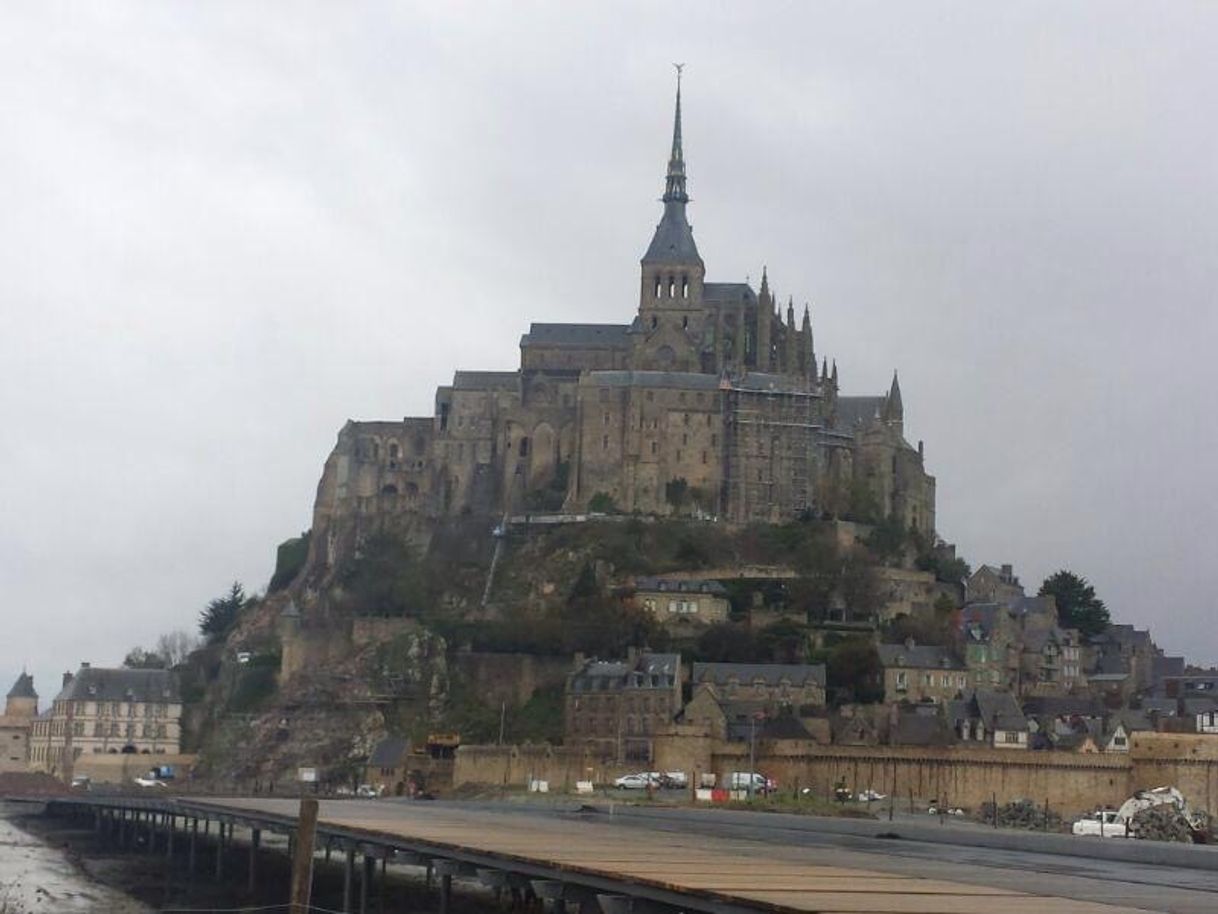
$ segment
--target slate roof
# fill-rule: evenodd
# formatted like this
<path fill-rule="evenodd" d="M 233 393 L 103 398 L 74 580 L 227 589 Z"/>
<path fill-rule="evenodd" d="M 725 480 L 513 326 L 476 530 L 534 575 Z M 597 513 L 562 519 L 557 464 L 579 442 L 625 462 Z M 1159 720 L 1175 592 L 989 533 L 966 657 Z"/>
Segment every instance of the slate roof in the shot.
<path fill-rule="evenodd" d="M 459 370 L 454 373 L 453 390 L 485 390 L 516 389 L 519 384 L 519 373 L 515 371 L 471 371 Z"/>
<path fill-rule="evenodd" d="M 386 737 L 376 744 L 367 762 L 370 767 L 387 768 L 393 768 L 398 766 L 403 758 L 410 750 L 410 740 L 403 737 Z"/>
<path fill-rule="evenodd" d="M 882 665 L 886 667 L 898 667 L 918 669 L 935 669 L 958 670 L 964 669 L 963 664 L 945 647 L 932 645 L 880 644 L 877 648 Z"/>
<path fill-rule="evenodd" d="M 1218 703 L 1215 699 L 1206 697 L 1207 698 L 1185 698 L 1180 701 L 1185 715 L 1195 715 L 1214 711 L 1218 711 Z"/>
<path fill-rule="evenodd" d="M 677 201 L 666 202 L 662 218 L 656 229 L 652 240 L 642 259 L 643 263 L 661 263 L 702 264 L 692 233 L 692 229 L 686 217 L 684 203 Z"/>
<path fill-rule="evenodd" d="M 946 746 L 956 742 L 954 734 L 938 716 L 918 713 L 902 713 L 897 718 L 895 726 L 889 736 L 890 745 L 909 746 Z"/>
<path fill-rule="evenodd" d="M 28 698 L 37 699 L 38 695 L 33 686 L 33 680 L 32 676 L 24 672 L 20 674 L 12 688 L 8 692 L 6 697 L 11 698 Z"/>
<path fill-rule="evenodd" d="M 1157 714 L 1165 716 L 1176 716 L 1178 709 L 1177 699 L 1173 698 L 1148 698 L 1142 700 L 1142 709 L 1145 713 L 1152 714 Z"/>
<path fill-rule="evenodd" d="M 857 424 L 867 424 L 879 415 L 885 399 L 883 396 L 839 396 L 836 401 L 837 423 L 839 427 L 851 428 Z"/>
<path fill-rule="evenodd" d="M 719 581 L 699 579 L 679 580 L 643 576 L 635 578 L 635 587 L 637 591 L 683 593 L 704 593 L 719 596 L 727 596 L 727 590 Z"/>
<path fill-rule="evenodd" d="M 1103 710 L 1099 702 L 1091 698 L 1067 696 L 1030 696 L 1023 701 L 1023 710 L 1026 715 L 1036 717 L 1102 716 Z"/>
<path fill-rule="evenodd" d="M 703 298 L 704 302 L 727 303 L 744 301 L 750 302 L 756 297 L 749 283 L 737 283 L 703 282 Z"/>
<path fill-rule="evenodd" d="M 180 695 L 176 673 L 167 670 L 113 669 L 90 667 L 82 667 L 57 696 L 56 700 L 163 702 L 180 702 Z"/>
<path fill-rule="evenodd" d="M 734 679 L 742 684 L 750 684 L 760 679 L 768 686 L 779 686 L 784 680 L 797 687 L 810 683 L 824 687 L 826 680 L 826 667 L 822 665 L 734 663 L 693 663 L 691 680 L 694 685 L 707 682 L 717 685 L 724 685 Z"/>
<path fill-rule="evenodd" d="M 979 690 L 974 693 L 973 700 L 980 718 L 988 731 L 1003 730 L 1024 731 L 1028 730 L 1028 722 L 1013 695 L 1007 692 L 1000 692 Z"/>
<path fill-rule="evenodd" d="M 583 667 L 572 674 L 570 687 L 575 691 L 612 691 L 625 689 L 670 688 L 675 685 L 680 665 L 680 655 L 667 653 L 644 653 L 633 662 L 622 660 L 603 661 L 594 659 L 586 662 Z"/>
<path fill-rule="evenodd" d="M 548 323 L 532 323 L 528 332 L 522 336 L 520 343 L 521 347 L 542 346 L 559 348 L 566 347 L 586 349 L 593 348 L 626 349 L 629 345 L 628 334 L 631 325 L 613 324 Z"/>

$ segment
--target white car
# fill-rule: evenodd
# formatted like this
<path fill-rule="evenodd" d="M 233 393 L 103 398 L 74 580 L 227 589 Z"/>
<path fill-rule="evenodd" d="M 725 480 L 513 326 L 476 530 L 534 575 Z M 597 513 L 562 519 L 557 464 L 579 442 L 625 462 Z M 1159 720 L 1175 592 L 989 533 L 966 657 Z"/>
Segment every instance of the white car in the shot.
<path fill-rule="evenodd" d="M 150 788 L 154 788 L 158 787 L 163 788 L 167 786 L 164 782 L 154 778 L 140 777 L 134 778 L 134 783 L 141 787 Z"/>
<path fill-rule="evenodd" d="M 857 794 L 857 800 L 864 803 L 877 801 L 881 801 L 887 799 L 887 795 L 876 792 L 872 789 L 868 788 L 867 790 L 862 791 Z"/>
<path fill-rule="evenodd" d="M 664 773 L 663 779 L 670 787 L 682 789 L 688 787 L 688 777 L 685 771 L 670 771 Z"/>
<path fill-rule="evenodd" d="M 656 786 L 656 780 L 652 777 L 651 773 L 637 773 L 622 776 L 615 779 L 612 785 L 617 789 L 621 790 L 636 789 L 645 789 Z"/>
<path fill-rule="evenodd" d="M 1082 836 L 1113 837 L 1128 837 L 1127 823 L 1121 818 L 1118 812 L 1110 810 L 1101 810 L 1096 812 L 1083 816 L 1072 824 L 1072 834 Z"/>

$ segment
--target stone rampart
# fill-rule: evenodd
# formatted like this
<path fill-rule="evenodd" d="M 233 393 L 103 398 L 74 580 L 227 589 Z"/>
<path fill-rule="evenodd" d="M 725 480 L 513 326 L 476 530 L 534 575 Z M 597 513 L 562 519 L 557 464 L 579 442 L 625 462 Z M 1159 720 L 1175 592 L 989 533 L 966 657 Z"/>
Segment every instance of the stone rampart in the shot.
<path fill-rule="evenodd" d="M 539 690 L 563 685 L 573 665 L 570 656 L 545 656 L 526 654 L 463 651 L 454 655 L 455 670 L 485 703 L 497 708 L 502 701 L 514 707 L 524 704 Z"/>

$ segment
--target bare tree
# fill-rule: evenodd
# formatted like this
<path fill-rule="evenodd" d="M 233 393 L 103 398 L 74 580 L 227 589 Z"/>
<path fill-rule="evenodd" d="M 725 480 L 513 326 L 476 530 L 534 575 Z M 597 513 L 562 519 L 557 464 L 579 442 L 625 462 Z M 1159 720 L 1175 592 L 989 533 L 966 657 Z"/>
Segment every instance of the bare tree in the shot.
<path fill-rule="evenodd" d="M 171 668 L 179 665 L 184 662 L 192 652 L 200 647 L 201 639 L 183 630 L 179 630 L 159 636 L 156 644 L 155 653 L 165 660 L 167 666 Z"/>

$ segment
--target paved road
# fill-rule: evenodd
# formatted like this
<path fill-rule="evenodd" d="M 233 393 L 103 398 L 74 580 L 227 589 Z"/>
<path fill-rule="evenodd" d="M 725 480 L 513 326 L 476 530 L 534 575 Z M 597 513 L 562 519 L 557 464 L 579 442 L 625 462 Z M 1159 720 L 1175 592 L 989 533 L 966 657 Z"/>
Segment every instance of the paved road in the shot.
<path fill-rule="evenodd" d="M 786 817 L 757 813 L 735 814 L 686 809 L 644 810 L 523 807 L 511 804 L 434 803 L 382 800 L 323 802 L 320 820 L 341 828 L 445 846 L 473 849 L 505 859 L 544 861 L 562 871 L 604 876 L 681 892 L 707 893 L 741 907 L 777 907 L 787 910 L 932 914 L 983 911 L 995 914 L 1128 914 L 1132 909 L 1197 914 L 1218 911 L 1218 872 L 909 840 L 889 840 L 869 835 L 825 833 L 809 830 L 807 817 L 795 828 Z M 292 801 L 246 799 L 216 802 L 231 807 L 288 815 L 295 811 Z"/>
<path fill-rule="evenodd" d="M 576 806 L 527 807 L 489 804 L 450 804 L 458 808 L 505 812 L 527 819 L 573 818 L 607 824 L 619 829 L 684 835 L 694 834 L 736 843 L 750 855 L 806 864 L 858 868 L 903 876 L 917 876 L 1001 889 L 1047 894 L 1066 898 L 1180 914 L 1212 914 L 1218 910 L 1218 871 L 1123 862 L 1091 858 L 902 839 L 896 840 L 807 830 L 811 817 L 804 817 L 798 830 L 786 826 L 787 817 L 751 812 L 707 814 L 699 809 L 633 807 L 629 809 L 599 805 L 575 812 Z M 975 830 L 961 827 L 954 833 L 963 840 Z"/>

